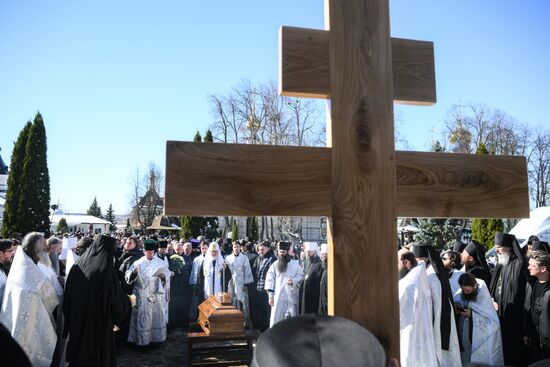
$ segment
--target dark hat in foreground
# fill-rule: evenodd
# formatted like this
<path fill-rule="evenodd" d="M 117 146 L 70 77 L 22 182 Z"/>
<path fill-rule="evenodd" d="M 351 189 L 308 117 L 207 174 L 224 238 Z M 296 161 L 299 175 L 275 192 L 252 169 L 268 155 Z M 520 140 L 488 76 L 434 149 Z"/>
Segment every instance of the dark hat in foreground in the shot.
<path fill-rule="evenodd" d="M 276 324 L 260 336 L 257 343 L 251 367 L 269 367 L 273 366 L 284 367 L 298 366 L 303 367 L 334 366 L 364 366 L 381 367 L 386 365 L 386 356 L 384 350 L 376 337 L 366 329 L 354 322 L 340 317 L 310 314 L 288 318 Z"/>
<path fill-rule="evenodd" d="M 158 248 L 167 248 L 168 246 L 168 241 L 164 240 L 161 240 L 157 242 Z"/>
<path fill-rule="evenodd" d="M 157 242 L 155 240 L 149 239 L 148 240 L 144 240 L 144 247 L 145 251 L 152 251 L 156 250 L 156 246 Z"/>

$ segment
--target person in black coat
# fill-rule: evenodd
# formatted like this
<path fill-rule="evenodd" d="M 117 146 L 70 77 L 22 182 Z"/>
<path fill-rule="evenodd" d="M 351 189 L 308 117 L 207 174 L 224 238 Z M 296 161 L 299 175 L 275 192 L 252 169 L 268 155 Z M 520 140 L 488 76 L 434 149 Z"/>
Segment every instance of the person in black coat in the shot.
<path fill-rule="evenodd" d="M 306 253 L 306 257 L 302 265 L 304 273 L 304 280 L 300 287 L 300 295 L 301 303 L 300 312 L 301 314 L 312 313 L 317 313 L 319 308 L 319 303 L 320 287 L 322 272 L 322 264 L 321 259 L 317 256 L 318 246 L 316 242 L 305 242 L 304 244 Z"/>
<path fill-rule="evenodd" d="M 328 244 L 322 244 L 321 247 L 320 256 L 322 263 L 322 274 L 321 276 L 320 287 L 319 306 L 318 313 L 322 315 L 328 315 L 328 279 L 327 281 L 328 275 Z"/>
<path fill-rule="evenodd" d="M 484 247 L 475 240 L 471 240 L 464 249 L 461 254 L 461 262 L 465 267 L 465 271 L 473 274 L 476 278 L 481 279 L 485 282 L 488 287 L 490 286 L 491 282 L 491 273 L 485 257 L 485 251 Z"/>
<path fill-rule="evenodd" d="M 124 245 L 124 251 L 115 263 L 115 267 L 117 271 L 118 278 L 126 294 L 131 295 L 133 292 L 133 284 L 128 284 L 125 279 L 125 274 L 126 272 L 134 262 L 144 256 L 144 254 L 142 250 L 138 248 L 138 242 L 139 240 L 135 237 L 129 237 Z"/>
<path fill-rule="evenodd" d="M 65 325 L 63 333 L 64 338 L 69 337 L 66 354 L 66 360 L 72 366 L 86 366 L 103 367 L 116 366 L 115 344 L 113 332 L 113 325 L 124 326 L 129 322 L 131 307 L 131 302 L 119 283 L 113 267 L 115 239 L 111 237 L 101 235 L 95 238 L 93 243 L 72 268 L 66 283 L 62 308 L 65 319 Z"/>
<path fill-rule="evenodd" d="M 525 295 L 526 286 L 528 277 L 526 260 L 514 235 L 497 232 L 495 236 L 495 244 L 498 260 L 492 278 L 490 289 L 501 324 L 502 340 L 505 364 L 511 366 L 525 366 L 527 359 L 527 349 L 523 340 L 523 326 Z"/>
<path fill-rule="evenodd" d="M 524 342 L 529 348 L 529 364 L 542 359 L 550 358 L 550 254 L 544 251 L 535 251 L 531 251 L 528 269 L 531 276 L 526 287 L 525 303 Z"/>

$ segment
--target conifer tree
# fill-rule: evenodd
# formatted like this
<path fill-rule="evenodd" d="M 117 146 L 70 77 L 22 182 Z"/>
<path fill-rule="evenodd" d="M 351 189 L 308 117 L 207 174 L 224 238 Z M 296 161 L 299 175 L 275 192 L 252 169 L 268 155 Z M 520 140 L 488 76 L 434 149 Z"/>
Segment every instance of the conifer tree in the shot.
<path fill-rule="evenodd" d="M 48 232 L 50 225 L 49 217 L 50 201 L 50 189 L 49 174 L 47 162 L 47 150 L 46 133 L 44 123 L 41 114 L 37 113 L 33 121 L 26 144 L 19 202 L 18 213 L 20 224 L 19 230 L 23 234 L 33 231 Z"/>
<path fill-rule="evenodd" d="M 109 229 L 112 233 L 113 232 L 116 230 L 116 224 L 114 212 L 112 205 L 112 203 L 111 203 L 108 208 L 105 216 L 105 220 L 111 223 L 109 227 Z"/>
<path fill-rule="evenodd" d="M 237 241 L 239 238 L 239 230 L 238 225 L 236 221 L 233 221 L 232 228 L 232 241 Z"/>
<path fill-rule="evenodd" d="M 202 140 L 202 138 L 199 131 L 197 131 L 194 137 L 193 141 L 196 142 L 201 142 Z"/>
<path fill-rule="evenodd" d="M 249 241 L 257 241 L 259 236 L 258 233 L 258 222 L 257 217 L 247 217 L 247 236 Z"/>
<path fill-rule="evenodd" d="M 187 216 L 182 216 L 180 219 L 180 229 L 181 227 L 180 234 L 180 238 L 187 240 L 190 240 L 192 236 L 191 231 L 191 217 Z"/>
<path fill-rule="evenodd" d="M 212 133 L 210 129 L 208 129 L 205 134 L 203 142 L 213 143 L 213 137 Z"/>
<path fill-rule="evenodd" d="M 18 217 L 17 213 L 18 211 L 21 187 L 21 182 L 27 141 L 32 124 L 29 120 L 21 131 L 16 142 L 15 142 L 10 161 L 10 168 L 7 181 L 7 190 L 5 200 L 1 235 L 6 238 L 11 237 L 14 232 L 20 232 Z"/>
<path fill-rule="evenodd" d="M 59 221 L 57 225 L 56 231 L 60 233 L 68 233 L 69 231 L 68 225 L 66 220 L 63 216 Z"/>
<path fill-rule="evenodd" d="M 87 214 L 90 215 L 100 218 L 102 218 L 102 215 L 100 206 L 98 204 L 97 199 L 95 196 L 94 199 L 92 203 L 87 211 Z"/>

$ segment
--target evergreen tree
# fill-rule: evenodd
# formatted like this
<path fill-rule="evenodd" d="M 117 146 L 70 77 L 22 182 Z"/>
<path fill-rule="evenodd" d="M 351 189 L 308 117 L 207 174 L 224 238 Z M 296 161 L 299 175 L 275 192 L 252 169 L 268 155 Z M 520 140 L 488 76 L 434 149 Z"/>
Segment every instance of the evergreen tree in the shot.
<path fill-rule="evenodd" d="M 233 221 L 232 228 L 232 241 L 237 241 L 239 238 L 239 230 L 238 225 L 236 221 Z"/>
<path fill-rule="evenodd" d="M 66 219 L 62 217 L 58 223 L 57 226 L 56 231 L 60 233 L 68 233 L 69 231 L 68 225 Z"/>
<path fill-rule="evenodd" d="M 435 152 L 445 152 L 445 149 L 438 140 L 437 140 L 432 143 L 432 151 Z"/>
<path fill-rule="evenodd" d="M 94 199 L 92 203 L 87 211 L 87 214 L 90 215 L 100 218 L 103 218 L 100 207 L 98 204 L 97 199 L 95 196 Z"/>
<path fill-rule="evenodd" d="M 32 231 L 47 232 L 50 226 L 49 216 L 50 202 L 50 189 L 49 174 L 47 162 L 47 150 L 46 133 L 44 123 L 41 114 L 37 113 L 31 126 L 26 144 L 20 195 L 19 200 L 18 215 L 20 222 L 20 232 L 24 234 Z"/>
<path fill-rule="evenodd" d="M 116 224 L 114 212 L 112 205 L 111 203 L 108 208 L 105 216 L 105 220 L 111 223 L 109 227 L 110 232 L 114 232 L 116 229 Z"/>
<path fill-rule="evenodd" d="M 29 120 L 20 133 L 16 142 L 15 142 L 10 161 L 10 168 L 7 181 L 7 191 L 5 197 L 4 211 L 3 215 L 2 228 L 1 232 L 3 237 L 7 238 L 11 237 L 14 232 L 21 232 L 20 227 L 20 222 L 17 215 L 19 204 L 21 186 L 21 182 L 27 141 L 32 124 Z"/>
<path fill-rule="evenodd" d="M 180 228 L 181 226 L 180 234 L 180 238 L 187 240 L 190 240 L 192 236 L 191 231 L 191 217 L 187 216 L 182 216 L 180 219 Z"/>
<path fill-rule="evenodd" d="M 495 233 L 503 231 L 504 225 L 503 221 L 500 219 L 474 219 L 472 222 L 472 239 L 476 240 L 488 250 L 493 247 L 494 243 L 494 239 Z M 484 144 L 480 143 L 476 150 L 476 154 L 489 154 L 489 152 Z"/>
<path fill-rule="evenodd" d="M 204 138 L 204 142 L 214 143 L 213 142 L 213 137 L 212 133 L 210 129 L 208 129 L 205 134 Z"/>
<path fill-rule="evenodd" d="M 458 219 L 421 219 L 419 225 L 420 230 L 415 237 L 415 241 L 419 243 L 430 244 L 439 251 L 446 249 L 452 248 L 453 242 L 461 237 L 463 227 Z"/>
<path fill-rule="evenodd" d="M 196 142 L 201 142 L 202 140 L 202 138 L 199 132 L 200 131 L 197 131 L 194 137 L 193 141 Z"/>
<path fill-rule="evenodd" d="M 251 241 L 257 241 L 259 236 L 258 231 L 259 231 L 258 226 L 258 221 L 257 217 L 247 217 L 247 236 L 250 242 Z"/>
<path fill-rule="evenodd" d="M 126 230 L 129 230 L 131 228 L 130 219 L 128 218 L 127 217 Z"/>

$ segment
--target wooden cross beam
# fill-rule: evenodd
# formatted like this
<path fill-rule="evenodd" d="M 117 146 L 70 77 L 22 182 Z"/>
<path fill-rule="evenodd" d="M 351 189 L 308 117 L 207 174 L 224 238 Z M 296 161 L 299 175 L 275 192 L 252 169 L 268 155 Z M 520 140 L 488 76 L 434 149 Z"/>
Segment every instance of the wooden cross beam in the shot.
<path fill-rule="evenodd" d="M 524 157 L 485 156 L 444 153 L 398 152 L 394 151 L 393 100 L 426 105 L 435 102 L 435 82 L 433 63 L 433 45 L 425 42 L 389 39 L 389 0 L 326 0 L 328 12 L 327 32 L 284 28 L 281 32 L 281 92 L 287 95 L 331 98 L 330 117 L 327 122 L 327 148 L 318 148 L 167 142 L 165 212 L 169 215 L 278 215 L 329 216 L 328 236 L 329 248 L 329 313 L 342 316 L 364 325 L 375 334 L 387 349 L 389 357 L 399 357 L 399 308 L 397 290 L 396 247 L 396 215 L 436 217 L 527 217 L 529 212 L 526 162 Z"/>

